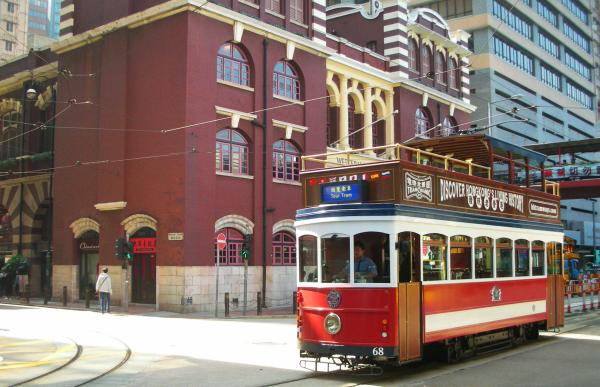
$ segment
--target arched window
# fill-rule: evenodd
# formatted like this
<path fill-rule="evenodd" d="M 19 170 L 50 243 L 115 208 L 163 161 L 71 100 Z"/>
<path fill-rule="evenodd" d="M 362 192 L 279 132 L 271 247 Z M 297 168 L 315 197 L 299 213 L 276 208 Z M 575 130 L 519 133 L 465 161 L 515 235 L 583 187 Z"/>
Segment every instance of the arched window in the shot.
<path fill-rule="evenodd" d="M 327 147 L 333 146 L 331 145 L 338 140 L 338 118 L 339 108 L 335 106 L 328 106 L 327 113 Z"/>
<path fill-rule="evenodd" d="M 238 174 L 249 174 L 248 144 L 245 138 L 238 132 L 232 129 L 222 129 L 217 133 L 216 140 L 216 171 Z"/>
<path fill-rule="evenodd" d="M 21 119 L 20 113 L 16 111 L 6 113 L 2 117 L 2 130 L 0 150 L 0 159 L 4 160 L 19 157 L 19 145 L 18 124 Z"/>
<path fill-rule="evenodd" d="M 440 132 L 440 136 L 444 137 L 447 136 L 453 135 L 458 132 L 456 131 L 458 130 L 456 122 L 453 117 L 449 116 L 446 116 L 442 122 Z"/>
<path fill-rule="evenodd" d="M 239 47 L 232 43 L 225 43 L 219 48 L 217 58 L 217 79 L 230 82 L 245 86 L 250 86 L 250 70 L 248 61 Z"/>
<path fill-rule="evenodd" d="M 296 147 L 291 142 L 283 140 L 278 140 L 273 145 L 273 158 L 272 162 L 273 174 L 273 179 L 288 181 L 299 181 L 299 165 L 300 153 Z"/>
<path fill-rule="evenodd" d="M 361 129 L 363 125 L 362 119 L 362 115 L 356 114 L 355 109 L 355 104 L 354 99 L 350 97 L 348 100 L 348 132 L 349 136 L 348 141 L 350 148 L 361 148 L 363 145 L 362 137 L 363 139 L 363 131 L 355 132 Z"/>
<path fill-rule="evenodd" d="M 377 114 L 377 109 L 373 104 L 372 109 L 372 143 L 373 147 L 381 146 L 385 145 L 385 121 L 383 120 L 376 122 L 379 118 Z"/>
<path fill-rule="evenodd" d="M 232 228 L 226 228 L 219 230 L 215 234 L 214 239 L 215 263 L 218 255 L 220 265 L 241 265 L 243 261 L 240 254 L 244 241 L 243 235 L 238 231 Z M 224 233 L 226 237 L 226 248 L 220 251 L 217 247 L 217 237 L 219 233 Z"/>
<path fill-rule="evenodd" d="M 440 52 L 437 52 L 436 56 L 435 69 L 435 74 L 436 72 L 435 78 L 437 83 L 442 84 L 446 84 L 446 79 L 447 75 L 446 68 L 446 62 L 444 54 Z"/>
<path fill-rule="evenodd" d="M 449 61 L 448 66 L 448 82 L 449 86 L 453 89 L 458 90 L 458 85 L 459 73 L 457 63 L 455 58 L 451 58 Z"/>
<path fill-rule="evenodd" d="M 409 38 L 409 50 L 408 48 L 409 56 L 409 66 L 410 70 L 412 70 L 416 72 L 418 72 L 418 45 L 415 39 L 411 38 L 410 40 Z"/>
<path fill-rule="evenodd" d="M 428 76 L 428 73 L 432 72 L 431 71 L 431 49 L 426 44 L 422 43 L 421 50 L 421 67 L 422 75 L 424 76 Z"/>
<path fill-rule="evenodd" d="M 424 108 L 418 108 L 415 115 L 416 128 L 416 135 L 419 136 L 430 137 L 428 132 L 430 125 L 429 118 Z"/>
<path fill-rule="evenodd" d="M 297 72 L 288 61 L 280 61 L 275 64 L 273 75 L 273 94 L 284 97 L 296 100 L 300 99 L 301 92 L 300 85 L 300 80 Z"/>
<path fill-rule="evenodd" d="M 279 232 L 274 234 L 272 239 L 273 257 L 273 265 L 295 265 L 296 261 L 296 251 L 295 238 L 290 234 L 286 232 Z"/>

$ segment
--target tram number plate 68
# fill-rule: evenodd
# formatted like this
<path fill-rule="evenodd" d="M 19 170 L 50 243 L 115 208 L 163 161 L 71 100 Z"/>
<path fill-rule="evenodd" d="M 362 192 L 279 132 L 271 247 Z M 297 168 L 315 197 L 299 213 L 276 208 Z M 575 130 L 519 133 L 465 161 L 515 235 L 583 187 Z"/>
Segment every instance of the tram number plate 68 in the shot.
<path fill-rule="evenodd" d="M 376 356 L 383 356 L 384 354 L 384 348 L 382 347 L 374 347 L 372 351 L 373 355 Z"/>

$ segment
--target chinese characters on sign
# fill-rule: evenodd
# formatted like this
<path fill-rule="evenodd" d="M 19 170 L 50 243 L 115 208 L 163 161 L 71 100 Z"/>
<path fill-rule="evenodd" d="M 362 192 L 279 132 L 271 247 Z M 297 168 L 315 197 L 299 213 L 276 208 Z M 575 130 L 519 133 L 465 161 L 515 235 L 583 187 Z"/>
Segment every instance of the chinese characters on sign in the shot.
<path fill-rule="evenodd" d="M 363 184 L 359 181 L 356 182 L 327 184 L 322 186 L 322 204 L 340 203 L 359 202 L 363 199 Z"/>
<path fill-rule="evenodd" d="M 433 179 L 431 175 L 423 175 L 410 172 L 405 172 L 405 199 L 410 200 L 423 200 L 431 202 L 433 198 Z"/>

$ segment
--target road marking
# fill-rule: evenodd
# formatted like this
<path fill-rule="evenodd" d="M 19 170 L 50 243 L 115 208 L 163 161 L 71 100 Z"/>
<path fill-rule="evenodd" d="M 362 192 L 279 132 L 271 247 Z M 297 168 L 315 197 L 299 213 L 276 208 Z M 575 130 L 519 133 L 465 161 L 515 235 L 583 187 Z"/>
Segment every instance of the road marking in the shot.
<path fill-rule="evenodd" d="M 70 345 L 65 345 L 59 348 L 55 351 L 39 360 L 31 362 L 22 362 L 16 361 L 8 362 L 4 361 L 0 366 L 0 371 L 11 369 L 22 368 L 29 368 L 36 367 L 42 365 L 52 364 L 57 363 L 64 361 L 64 358 L 56 358 L 56 356 L 61 354 L 70 350 L 76 350 L 76 346 L 72 344 L 68 344 Z"/>

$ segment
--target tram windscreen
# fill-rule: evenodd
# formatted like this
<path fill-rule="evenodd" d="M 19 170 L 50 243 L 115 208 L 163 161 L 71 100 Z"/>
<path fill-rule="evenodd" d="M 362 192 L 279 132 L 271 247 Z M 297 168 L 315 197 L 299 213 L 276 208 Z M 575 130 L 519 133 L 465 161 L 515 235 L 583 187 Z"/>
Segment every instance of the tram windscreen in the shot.
<path fill-rule="evenodd" d="M 309 235 L 304 235 L 299 238 L 299 282 L 318 282 L 317 250 L 317 237 Z"/>
<path fill-rule="evenodd" d="M 327 283 L 335 282 L 336 283 L 349 283 L 350 269 L 350 238 L 346 236 L 334 234 L 322 238 L 321 243 L 321 260 L 322 282 Z"/>

